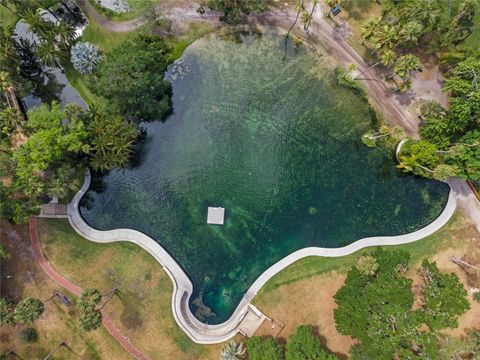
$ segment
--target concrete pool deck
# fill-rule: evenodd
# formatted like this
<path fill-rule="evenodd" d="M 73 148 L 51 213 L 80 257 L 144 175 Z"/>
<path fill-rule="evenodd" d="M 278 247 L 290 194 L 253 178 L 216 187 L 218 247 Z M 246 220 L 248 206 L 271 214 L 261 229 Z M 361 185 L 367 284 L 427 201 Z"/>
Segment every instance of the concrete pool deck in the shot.
<path fill-rule="evenodd" d="M 84 184 L 74 197 L 68 206 L 68 218 L 71 225 L 79 235 L 89 240 L 100 243 L 107 243 L 123 241 L 131 242 L 140 246 L 156 259 L 170 277 L 173 283 L 172 306 L 173 315 L 177 323 L 182 329 L 194 342 L 202 344 L 214 344 L 227 341 L 239 333 L 246 335 L 252 334 L 266 318 L 262 313 L 251 304 L 252 299 L 268 280 L 279 272 L 300 259 L 311 256 L 339 257 L 351 254 L 365 248 L 373 246 L 398 245 L 414 242 L 432 234 L 445 225 L 452 216 L 457 206 L 457 195 L 455 183 L 449 184 L 451 188 L 446 206 L 440 215 L 432 222 L 423 228 L 411 233 L 395 236 L 384 236 L 364 238 L 340 248 L 330 248 L 310 247 L 301 249 L 290 254 L 273 265 L 261 274 L 246 292 L 231 317 L 223 323 L 215 325 L 205 324 L 198 320 L 192 313 L 189 307 L 189 300 L 193 290 L 193 284 L 187 275 L 172 256 L 158 243 L 153 239 L 138 231 L 130 229 L 119 229 L 104 231 L 97 230 L 89 226 L 82 217 L 79 210 L 80 200 L 90 187 L 91 177 L 90 172 L 86 172 Z"/>

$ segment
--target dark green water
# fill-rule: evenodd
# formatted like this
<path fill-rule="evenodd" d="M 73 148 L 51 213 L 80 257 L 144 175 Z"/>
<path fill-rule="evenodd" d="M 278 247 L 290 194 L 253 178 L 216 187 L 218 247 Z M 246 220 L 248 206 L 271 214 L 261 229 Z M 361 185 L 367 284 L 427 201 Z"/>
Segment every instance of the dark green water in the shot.
<path fill-rule="evenodd" d="M 294 251 L 308 246 L 339 247 L 368 236 L 404 234 L 421 228 L 436 218 L 447 201 L 448 187 L 444 184 L 398 173 L 394 165 L 391 152 L 378 148 L 372 150 L 361 144 L 360 135 L 371 127 L 372 118 L 365 102 L 351 91 L 335 85 L 332 73 L 320 54 L 314 54 L 303 48 L 292 51 L 283 61 L 282 38 L 273 35 L 243 36 L 241 44 L 213 35 L 198 41 L 187 49 L 179 65 L 173 66 L 168 75 L 173 84 L 174 113 L 164 122 L 147 123 L 148 136 L 138 155 L 138 162 L 134 168 L 114 171 L 104 177 L 101 189 L 94 186 L 84 200 L 80 211 L 88 223 L 97 229 L 130 228 L 142 231 L 154 238 L 172 254 L 192 279 L 195 289 L 191 304 L 192 310 L 200 320 L 216 323 L 226 320 L 252 282 L 272 264 Z M 221 206 L 226 208 L 226 225 L 206 225 L 207 206 Z"/>

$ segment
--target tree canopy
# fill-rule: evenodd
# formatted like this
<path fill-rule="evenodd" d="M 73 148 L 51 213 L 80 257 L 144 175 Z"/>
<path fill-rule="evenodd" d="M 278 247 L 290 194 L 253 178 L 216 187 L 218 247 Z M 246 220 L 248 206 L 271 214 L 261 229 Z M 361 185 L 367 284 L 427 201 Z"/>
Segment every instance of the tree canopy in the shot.
<path fill-rule="evenodd" d="M 306 359 L 317 360 L 336 360 L 337 357 L 323 349 L 323 347 L 318 337 L 314 336 L 311 326 L 303 325 L 298 327 L 294 334 L 290 336 L 285 347 L 285 360 L 302 360 Z"/>
<path fill-rule="evenodd" d="M 439 273 L 435 265 L 427 261 L 422 264 L 422 271 L 427 272 L 432 280 L 422 286 L 423 307 L 417 310 L 413 309 L 414 296 L 412 290 L 412 280 L 404 276 L 408 268 L 409 254 L 403 251 L 388 251 L 378 248 L 369 255 L 374 258 L 379 267 L 373 277 L 371 272 L 361 272 L 356 265 L 348 272 L 344 286 L 334 295 L 338 308 L 333 311 L 337 329 L 340 333 L 351 336 L 361 342 L 351 350 L 356 357 L 372 359 L 409 358 L 415 357 L 424 358 L 437 358 L 438 338 L 437 329 L 456 326 L 456 319 L 468 309 L 465 290 L 455 275 Z M 423 328 L 424 324 L 428 325 L 428 331 Z"/>
<path fill-rule="evenodd" d="M 283 359 L 283 355 L 281 347 L 276 343 L 272 337 L 260 337 L 256 336 L 247 341 L 248 359 L 251 360 L 279 360 Z"/>
<path fill-rule="evenodd" d="M 40 317 L 44 310 L 43 302 L 35 298 L 27 298 L 20 301 L 15 308 L 14 317 L 16 321 L 25 324 L 31 324 L 37 320 Z"/>
<path fill-rule="evenodd" d="M 170 109 L 170 95 L 171 91 L 170 84 L 163 79 L 163 74 L 170 61 L 170 49 L 159 36 L 141 34 L 125 42 L 104 56 L 103 60 L 98 65 L 90 82 L 91 87 L 95 93 L 109 100 L 121 113 L 130 119 L 139 120 L 147 120 L 162 119 Z"/>
<path fill-rule="evenodd" d="M 212 10 L 216 11 L 223 12 L 223 16 L 220 16 L 220 20 L 230 25 L 236 25 L 240 23 L 242 19 L 241 16 L 250 14 L 252 12 L 259 12 L 265 10 L 265 5 L 263 0 L 205 0 L 200 3 L 199 13 L 204 13 L 204 7 L 206 6 Z"/>

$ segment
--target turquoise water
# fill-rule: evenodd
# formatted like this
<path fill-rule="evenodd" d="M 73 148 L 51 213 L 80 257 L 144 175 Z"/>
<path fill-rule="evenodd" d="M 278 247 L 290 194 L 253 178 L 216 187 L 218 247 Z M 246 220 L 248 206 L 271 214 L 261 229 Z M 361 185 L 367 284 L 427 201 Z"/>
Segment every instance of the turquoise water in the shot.
<path fill-rule="evenodd" d="M 142 231 L 154 238 L 172 254 L 193 281 L 195 290 L 190 303 L 193 312 L 202 322 L 219 323 L 228 318 L 247 289 L 264 270 L 293 251 L 309 246 L 338 247 L 367 236 L 404 234 L 425 226 L 440 214 L 447 200 L 448 187 L 444 184 L 400 173 L 396 170 L 391 151 L 379 148 L 369 149 L 361 143 L 359 136 L 374 125 L 367 103 L 350 90 L 338 87 L 325 57 L 304 48 L 291 49 L 283 60 L 283 38 L 273 34 L 255 34 L 236 37 L 209 36 L 196 42 L 187 49 L 180 62 L 171 67 L 167 76 L 173 84 L 173 113 L 166 121 L 144 124 L 148 132 L 145 142 L 139 147 L 134 166 L 112 172 L 97 180 L 82 202 L 81 213 L 89 224 L 98 229 L 131 228 Z M 223 206 L 226 210 L 225 226 L 207 225 L 207 206 Z"/>

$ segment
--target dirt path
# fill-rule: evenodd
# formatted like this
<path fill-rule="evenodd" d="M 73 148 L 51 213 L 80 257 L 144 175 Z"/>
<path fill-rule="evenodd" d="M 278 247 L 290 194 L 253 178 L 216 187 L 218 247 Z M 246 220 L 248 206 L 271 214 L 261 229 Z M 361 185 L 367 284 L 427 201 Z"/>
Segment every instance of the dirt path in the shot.
<path fill-rule="evenodd" d="M 418 120 L 416 115 L 409 110 L 409 102 L 405 102 L 405 97 L 412 97 L 412 93 L 400 96 L 391 92 L 387 85 L 372 71 L 365 75 L 369 77 L 364 82 L 374 106 L 378 108 L 388 123 L 402 126 L 408 135 L 418 138 Z M 305 39 L 314 46 L 327 50 L 339 61 L 345 66 L 350 63 L 355 63 L 359 72 L 367 69 L 370 65 L 354 50 L 331 24 L 326 21 L 319 6 L 314 14 L 312 23 L 310 27 L 310 31 L 306 33 L 299 22 L 294 31 L 299 36 Z M 196 10 L 198 5 L 190 2 L 172 6 L 170 2 L 161 8 L 165 18 L 172 21 L 172 31 L 177 32 L 188 27 L 189 23 L 200 21 L 209 23 L 214 26 L 219 26 L 219 12 L 206 11 L 204 15 L 198 14 Z M 247 23 L 274 26 L 285 28 L 290 27 L 296 15 L 294 10 L 277 10 L 258 14 L 252 14 L 245 18 Z M 120 22 L 108 20 L 97 12 L 87 0 L 77 0 L 87 14 L 106 30 L 117 32 L 131 31 L 141 25 L 140 20 L 135 20 Z"/>
<path fill-rule="evenodd" d="M 308 33 L 303 30 L 303 26 L 299 21 L 294 30 L 295 34 L 299 36 L 321 50 L 326 50 L 344 66 L 350 63 L 355 63 L 359 72 L 365 70 L 370 66 L 347 42 L 331 24 L 326 21 L 318 6 Z M 369 77 L 364 82 L 373 103 L 380 111 L 388 123 L 402 126 L 408 135 L 418 138 L 418 117 L 408 109 L 409 103 L 405 101 L 405 94 L 399 95 L 391 92 L 387 85 L 372 71 L 364 75 Z M 215 26 L 219 26 L 218 13 L 208 11 L 203 15 L 197 14 L 195 4 L 190 3 L 182 6 L 166 9 L 162 12 L 172 23 L 174 29 L 186 27 L 188 23 L 199 21 L 207 22 Z M 280 27 L 286 29 L 290 27 L 296 16 L 295 10 L 276 10 L 259 14 L 252 14 L 245 18 L 247 23 Z"/>
<path fill-rule="evenodd" d="M 141 21 L 139 19 L 135 19 L 126 21 L 115 21 L 107 19 L 106 17 L 102 15 L 90 4 L 89 0 L 77 0 L 78 4 L 88 17 L 94 20 L 99 26 L 108 31 L 113 32 L 126 32 L 133 31 L 141 25 Z"/>
<path fill-rule="evenodd" d="M 44 256 L 38 236 L 37 221 L 36 217 L 32 216 L 29 220 L 29 232 L 35 256 L 40 266 L 51 279 L 61 286 L 78 296 L 79 296 L 82 290 L 79 286 L 71 282 L 56 272 L 48 262 Z M 123 336 L 106 315 L 107 314 L 102 310 L 102 322 L 106 329 L 129 354 L 136 359 L 145 360 L 149 360 L 149 358 L 145 355 L 132 344 L 130 342 L 125 336 Z"/>

